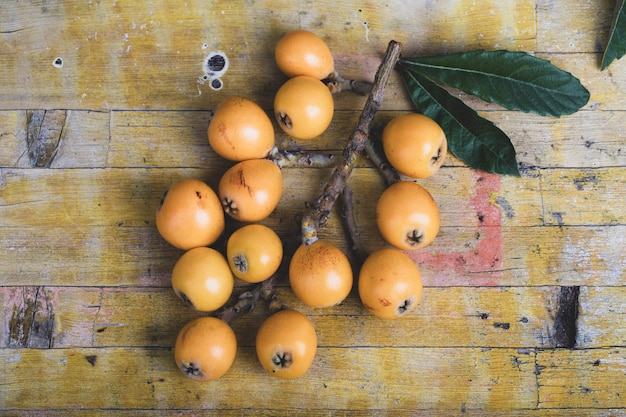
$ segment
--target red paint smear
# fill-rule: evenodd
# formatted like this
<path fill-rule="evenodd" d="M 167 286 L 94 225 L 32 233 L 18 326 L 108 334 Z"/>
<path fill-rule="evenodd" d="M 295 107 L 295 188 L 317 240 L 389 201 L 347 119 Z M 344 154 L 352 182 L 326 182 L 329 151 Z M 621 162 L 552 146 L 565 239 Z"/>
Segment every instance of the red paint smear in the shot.
<path fill-rule="evenodd" d="M 448 251 L 444 250 L 417 251 L 409 254 L 420 266 L 423 276 L 425 286 L 495 286 L 499 285 L 496 279 L 502 276 L 503 256 L 503 246 L 500 208 L 490 202 L 492 194 L 500 191 L 500 176 L 494 174 L 476 173 L 475 194 L 468 204 L 468 210 L 472 210 L 477 223 L 476 230 L 476 239 L 466 244 L 461 242 L 465 250 L 461 251 L 453 250 Z"/>

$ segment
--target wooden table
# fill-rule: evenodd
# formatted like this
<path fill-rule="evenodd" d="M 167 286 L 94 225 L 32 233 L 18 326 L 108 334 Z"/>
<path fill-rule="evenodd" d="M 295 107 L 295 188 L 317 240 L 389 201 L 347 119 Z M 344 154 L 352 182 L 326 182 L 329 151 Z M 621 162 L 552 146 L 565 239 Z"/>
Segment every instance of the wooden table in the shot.
<path fill-rule="evenodd" d="M 598 65 L 611 23 L 614 1 L 552 0 L 329 1 L 299 2 L 281 0 L 239 1 L 5 1 L 0 6 L 0 411 L 2 415 L 91 416 L 192 415 L 211 410 L 217 415 L 407 415 L 626 416 L 626 279 L 624 198 L 626 189 L 626 60 L 617 61 L 602 73 Z M 170 288 L 170 271 L 182 252 L 167 245 L 156 232 L 154 217 L 161 194 L 177 179 L 193 175 L 214 186 L 229 164 L 211 151 L 205 133 L 213 108 L 228 95 L 246 95 L 271 113 L 273 94 L 285 79 L 273 64 L 273 46 L 286 31 L 299 27 L 315 31 L 329 43 L 342 76 L 371 81 L 389 40 L 402 41 L 404 57 L 483 49 L 522 50 L 547 59 L 581 79 L 592 98 L 579 113 L 558 119 L 508 111 L 464 95 L 457 95 L 510 135 L 523 168 L 521 179 L 473 171 L 451 155 L 438 175 L 422 182 L 435 196 L 441 208 L 442 230 L 433 245 L 413 256 L 424 276 L 425 292 L 418 310 L 401 321 L 385 322 L 365 312 L 355 291 L 341 306 L 325 309 L 306 308 L 295 298 L 284 280 L 277 290 L 282 300 L 311 317 L 318 332 L 319 350 L 312 368 L 303 378 L 285 382 L 266 375 L 253 353 L 255 332 L 268 311 L 265 303 L 231 322 L 240 343 L 235 364 L 221 380 L 205 384 L 190 382 L 174 366 L 172 348 L 179 328 L 201 314 L 184 307 Z M 284 194 L 277 211 L 265 222 L 286 238 L 295 231 L 295 222 L 329 176 L 329 168 L 283 168 Z M 381 175 L 364 157 L 349 179 L 357 206 L 355 213 L 367 251 L 384 246 L 373 221 L 375 201 L 384 187 Z M 336 113 L 329 131 L 305 147 L 314 152 L 340 153 L 366 99 L 348 92 L 336 96 Z M 399 112 L 414 110 L 398 74 L 392 75 L 377 122 L 379 126 Z M 221 90 L 214 90 L 203 80 L 205 57 L 220 49 L 230 59 Z M 339 211 L 321 233 L 349 252 Z M 302 146 L 277 130 L 277 143 L 281 149 Z M 235 295 L 248 288 L 238 280 Z"/>

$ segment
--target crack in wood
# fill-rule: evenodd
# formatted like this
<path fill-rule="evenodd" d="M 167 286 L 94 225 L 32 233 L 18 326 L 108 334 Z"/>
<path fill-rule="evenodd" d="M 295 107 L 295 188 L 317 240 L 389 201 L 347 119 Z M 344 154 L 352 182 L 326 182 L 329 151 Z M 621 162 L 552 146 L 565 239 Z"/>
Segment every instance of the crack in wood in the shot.
<path fill-rule="evenodd" d="M 53 341 L 53 333 L 55 320 L 54 311 L 54 306 L 52 298 L 46 288 L 42 287 L 37 287 L 37 291 L 35 301 L 35 308 L 28 338 L 28 348 L 51 348 Z"/>
<path fill-rule="evenodd" d="M 11 34 L 17 33 L 22 31 L 29 30 L 33 28 L 32 26 L 27 26 L 29 27 L 22 27 L 14 29 L 9 29 L 0 31 L 0 34 L 6 35 Z"/>
<path fill-rule="evenodd" d="M 576 343 L 577 329 L 577 321 L 579 310 L 579 300 L 580 286 L 568 286 L 561 287 L 558 300 L 558 308 L 553 325 L 555 346 L 562 348 L 574 348 Z"/>
<path fill-rule="evenodd" d="M 27 134 L 26 138 L 30 165 L 33 167 L 49 167 L 57 153 L 59 148 L 67 117 L 67 112 L 63 110 L 29 110 L 27 113 Z"/>

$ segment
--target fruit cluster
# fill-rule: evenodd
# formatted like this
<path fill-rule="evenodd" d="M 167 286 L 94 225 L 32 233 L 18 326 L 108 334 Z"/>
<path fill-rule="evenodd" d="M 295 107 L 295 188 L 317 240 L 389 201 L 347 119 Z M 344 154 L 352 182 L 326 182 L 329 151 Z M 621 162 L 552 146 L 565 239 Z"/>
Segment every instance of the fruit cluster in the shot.
<path fill-rule="evenodd" d="M 212 314 L 224 306 L 232 296 L 236 277 L 248 283 L 262 283 L 276 274 L 283 261 L 283 242 L 272 229 L 259 223 L 276 210 L 282 195 L 282 172 L 270 156 L 275 147 L 274 123 L 261 107 L 247 98 L 235 96 L 223 100 L 216 109 L 208 127 L 208 142 L 218 155 L 234 163 L 221 177 L 216 191 L 199 179 L 187 178 L 172 184 L 165 193 L 156 214 L 156 227 L 161 236 L 172 245 L 185 251 L 172 270 L 172 288 L 188 307 Z M 422 248 L 431 243 L 439 231 L 439 210 L 431 194 L 410 178 L 425 178 L 435 173 L 442 164 L 447 151 L 446 136 L 434 121 L 420 114 L 404 114 L 390 121 L 383 130 L 382 143 L 385 156 L 390 165 L 407 178 L 390 185 L 381 195 L 376 208 L 376 223 L 381 235 L 390 246 L 371 253 L 361 265 L 358 278 L 358 293 L 365 308 L 376 316 L 385 319 L 398 318 L 414 309 L 422 296 L 422 282 L 419 268 L 405 252 Z M 336 74 L 331 50 L 322 39 L 309 31 L 297 30 L 285 35 L 275 46 L 276 65 L 289 78 L 275 94 L 274 111 L 276 122 L 284 132 L 295 140 L 308 141 L 318 137 L 328 128 L 334 113 L 333 94 L 324 81 Z M 294 294 L 307 306 L 321 308 L 340 304 L 353 288 L 353 271 L 347 255 L 333 243 L 317 238 L 303 242 L 292 254 L 288 268 L 289 282 Z M 311 319 L 296 310 L 286 307 L 269 316 L 260 326 L 256 339 L 256 352 L 261 365 L 270 375 L 288 379 L 301 376 L 310 368 L 317 350 L 317 335 Z M 237 345 L 235 334 L 228 323 L 215 315 L 207 315 L 190 321 L 179 331 L 173 354 L 178 367 L 193 380 L 205 381 L 217 379 L 226 373 L 234 361 Z M 220 251 L 211 247 L 224 232 L 227 216 L 244 224 L 228 236 L 225 251 Z"/>

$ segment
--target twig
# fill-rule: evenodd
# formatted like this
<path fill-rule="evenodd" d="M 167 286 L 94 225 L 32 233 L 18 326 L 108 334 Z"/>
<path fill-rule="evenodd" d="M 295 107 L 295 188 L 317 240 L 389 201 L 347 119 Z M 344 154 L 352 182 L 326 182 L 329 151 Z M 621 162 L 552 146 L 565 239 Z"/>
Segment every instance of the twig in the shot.
<path fill-rule="evenodd" d="M 345 91 L 352 91 L 358 94 L 362 95 L 366 95 L 370 93 L 374 84 L 368 82 L 353 80 L 346 79 L 340 76 L 338 72 L 335 71 L 331 76 L 323 80 L 323 81 L 328 87 L 333 94 Z"/>
<path fill-rule="evenodd" d="M 262 282 L 256 285 L 250 290 L 240 294 L 238 301 L 233 305 L 221 309 L 214 315 L 228 323 L 237 316 L 242 313 L 247 313 L 253 310 L 257 302 L 261 299 L 272 301 L 277 298 L 276 297 L 273 287 L 278 278 L 278 274 L 274 274 L 273 276 Z"/>
<path fill-rule="evenodd" d="M 352 249 L 360 260 L 361 261 L 365 259 L 367 255 L 367 253 L 362 243 L 354 213 L 354 206 L 353 195 L 351 187 L 347 186 L 343 190 L 344 215 L 344 219 L 348 233 L 352 243 Z"/>
<path fill-rule="evenodd" d="M 302 243 L 306 245 L 311 244 L 317 240 L 317 229 L 324 226 L 327 222 L 338 195 L 342 193 L 348 178 L 358 157 L 364 149 L 369 133 L 370 127 L 375 115 L 381 106 L 386 83 L 395 66 L 400 54 L 400 42 L 391 41 L 380 66 L 377 71 L 372 89 L 369 95 L 359 119 L 343 151 L 343 163 L 337 166 L 325 186 L 320 196 L 312 206 L 312 211 L 303 217 L 301 227 Z"/>
<path fill-rule="evenodd" d="M 327 168 L 335 165 L 335 155 L 331 154 L 320 154 L 305 152 L 294 152 L 286 150 L 280 150 L 275 146 L 270 152 L 267 158 L 277 164 L 280 168 L 287 167 L 304 167 Z"/>
<path fill-rule="evenodd" d="M 380 67 L 377 72 L 374 83 L 359 120 L 353 131 L 343 152 L 343 164 L 335 168 L 321 195 L 314 204 L 311 213 L 303 217 L 301 224 L 302 242 L 306 244 L 313 243 L 317 238 L 317 229 L 326 223 L 338 195 L 350 190 L 346 188 L 346 182 L 358 157 L 363 151 L 368 137 L 370 126 L 376 113 L 380 107 L 386 82 L 395 65 L 400 53 L 400 43 L 391 41 Z M 235 304 L 221 309 L 213 315 L 225 321 L 229 322 L 240 314 L 252 311 L 259 300 L 263 299 L 269 302 L 270 311 L 275 311 L 288 307 L 279 300 L 274 290 L 275 285 L 280 275 L 279 271 L 270 278 L 254 286 L 248 291 L 243 292 Z M 324 167 L 329 166 L 332 160 L 332 155 L 302 153 L 296 154 L 274 148 L 268 157 L 280 166 L 287 164 L 291 166 L 309 166 Z M 351 204 L 351 196 L 346 196 L 347 205 Z M 354 216 L 352 208 L 347 216 Z M 353 226 L 356 231 L 356 224 L 352 218 Z M 360 246 L 353 239 L 353 244 Z"/>
<path fill-rule="evenodd" d="M 254 285 L 247 291 L 242 292 L 239 296 L 235 304 L 223 308 L 214 313 L 214 316 L 220 318 L 225 321 L 229 322 L 242 313 L 247 313 L 251 311 L 255 308 L 257 302 L 262 299 L 268 302 L 268 308 L 270 312 L 275 312 L 282 309 L 288 308 L 287 304 L 278 299 L 277 295 L 274 288 L 286 274 L 285 265 L 288 265 L 290 260 L 298 246 L 299 240 L 297 234 L 292 234 L 283 244 L 284 250 L 283 264 L 276 273 L 266 280 Z"/>
<path fill-rule="evenodd" d="M 397 182 L 401 179 L 399 174 L 392 168 L 386 160 L 381 154 L 379 149 L 376 147 L 376 143 L 372 140 L 368 139 L 366 143 L 365 150 L 367 154 L 370 159 L 377 167 L 381 173 L 383 175 L 388 186 Z"/>

